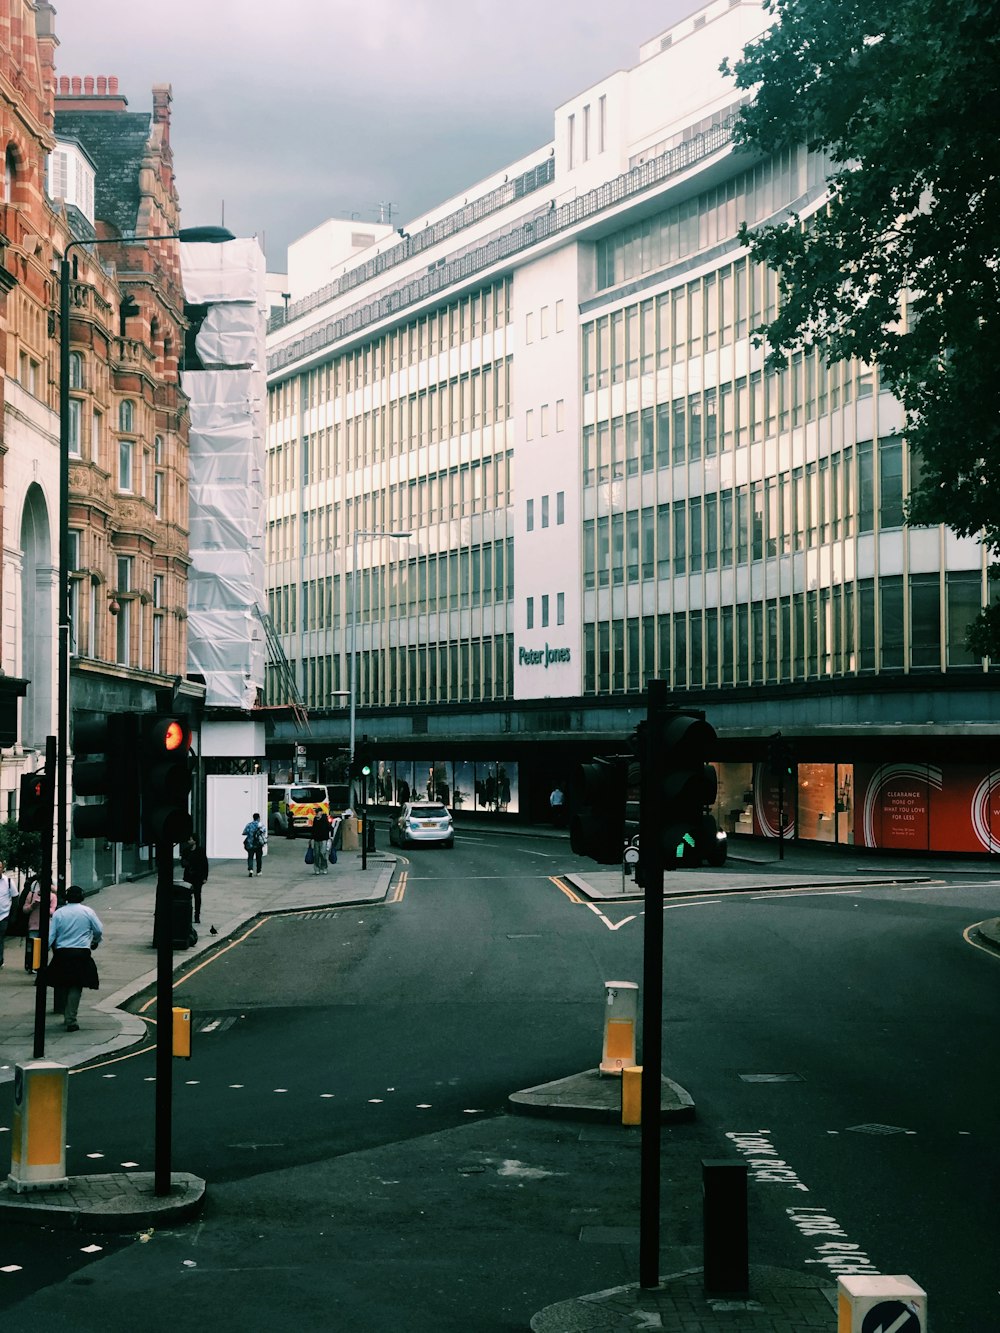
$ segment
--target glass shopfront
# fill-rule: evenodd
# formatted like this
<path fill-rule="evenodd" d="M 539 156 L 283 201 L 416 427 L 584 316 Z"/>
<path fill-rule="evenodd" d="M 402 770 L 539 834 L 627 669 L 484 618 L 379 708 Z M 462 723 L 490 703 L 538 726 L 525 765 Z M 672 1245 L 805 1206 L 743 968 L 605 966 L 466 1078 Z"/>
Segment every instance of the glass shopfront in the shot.
<path fill-rule="evenodd" d="M 518 763 L 510 761 L 457 761 L 444 759 L 412 760 L 379 759 L 374 763 L 368 798 L 376 804 L 399 806 L 411 800 L 438 800 L 457 813 L 519 814 L 518 785 Z"/>

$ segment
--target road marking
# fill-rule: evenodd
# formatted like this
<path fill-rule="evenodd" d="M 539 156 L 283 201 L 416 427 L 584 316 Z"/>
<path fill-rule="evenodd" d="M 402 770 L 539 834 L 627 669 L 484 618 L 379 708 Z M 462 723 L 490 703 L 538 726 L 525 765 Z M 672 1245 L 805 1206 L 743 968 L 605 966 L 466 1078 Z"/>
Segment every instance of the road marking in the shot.
<path fill-rule="evenodd" d="M 694 901 L 676 902 L 663 905 L 663 911 L 684 907 L 694 907 L 708 905 L 717 905 L 723 900 L 719 899 L 701 899 Z"/>
<path fill-rule="evenodd" d="M 995 959 L 1000 957 L 994 949 L 981 943 L 972 937 L 973 933 L 984 923 L 981 921 L 967 927 L 963 932 L 963 937 L 967 943 L 991 956 Z M 993 919 L 988 917 L 986 920 Z"/>
<path fill-rule="evenodd" d="M 390 904 L 396 904 L 402 901 L 405 894 L 408 880 L 408 871 L 402 871 L 397 885 L 390 900 Z"/>
<path fill-rule="evenodd" d="M 628 922 L 635 919 L 634 915 L 628 917 L 617 923 L 613 923 L 610 919 L 606 917 L 594 903 L 588 902 L 583 903 L 596 915 L 601 919 L 609 930 L 615 931 Z"/>
<path fill-rule="evenodd" d="M 774 898 L 784 898 L 804 896 L 857 896 L 859 890 L 858 886 L 845 889 L 832 890 L 810 889 L 780 889 L 754 895 L 751 900 L 756 901 Z M 876 886 L 865 886 L 866 888 L 875 887 L 887 887 L 883 885 Z"/>
<path fill-rule="evenodd" d="M 554 884 L 562 893 L 574 903 L 578 905 L 584 901 L 559 877 L 549 876 L 550 882 Z"/>

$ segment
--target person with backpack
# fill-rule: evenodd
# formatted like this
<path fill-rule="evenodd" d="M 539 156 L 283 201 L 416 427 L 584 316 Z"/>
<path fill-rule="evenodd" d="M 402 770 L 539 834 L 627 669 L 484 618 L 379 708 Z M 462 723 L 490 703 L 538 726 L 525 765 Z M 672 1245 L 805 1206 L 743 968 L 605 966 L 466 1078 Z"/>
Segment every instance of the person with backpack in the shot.
<path fill-rule="evenodd" d="M 251 821 L 246 824 L 243 830 L 243 846 L 247 853 L 248 875 L 252 877 L 256 871 L 257 876 L 261 874 L 263 850 L 267 840 L 266 830 L 260 821 L 260 814 L 255 811 Z"/>

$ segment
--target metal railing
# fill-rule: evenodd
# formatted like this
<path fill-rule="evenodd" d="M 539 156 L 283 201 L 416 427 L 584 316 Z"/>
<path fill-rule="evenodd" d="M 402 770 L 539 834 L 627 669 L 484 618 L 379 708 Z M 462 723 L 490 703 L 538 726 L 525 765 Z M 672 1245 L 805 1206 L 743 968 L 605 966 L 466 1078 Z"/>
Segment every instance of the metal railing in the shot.
<path fill-rule="evenodd" d="M 270 374 L 388 318 L 421 301 L 587 220 L 706 159 L 730 142 L 739 113 L 733 113 L 728 119 L 639 166 L 635 166 L 598 187 L 566 203 L 536 211 L 491 236 L 473 243 L 465 250 L 431 266 L 424 274 L 408 277 L 278 349 L 268 358 L 267 369 Z"/>
<path fill-rule="evenodd" d="M 554 159 L 549 157 L 535 167 L 494 189 L 472 203 L 411 235 L 404 233 L 398 243 L 345 273 L 339 278 L 272 315 L 267 325 L 270 332 L 349 291 L 418 254 L 547 184 L 554 178 Z"/>

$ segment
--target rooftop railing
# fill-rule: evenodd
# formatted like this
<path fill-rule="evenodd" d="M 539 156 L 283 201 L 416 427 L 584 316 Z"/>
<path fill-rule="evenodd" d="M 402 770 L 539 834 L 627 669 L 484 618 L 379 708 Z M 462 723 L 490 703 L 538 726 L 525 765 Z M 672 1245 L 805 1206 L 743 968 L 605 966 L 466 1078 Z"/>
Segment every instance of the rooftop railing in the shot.
<path fill-rule="evenodd" d="M 429 266 L 425 273 L 407 277 L 278 349 L 268 358 L 267 373 L 274 373 L 337 342 L 356 335 L 370 325 L 383 321 L 481 272 L 627 200 L 704 160 L 729 143 L 738 115 L 736 111 L 723 122 L 562 205 L 552 203 L 456 253 Z M 311 310 L 338 293 L 316 293 Z"/>

